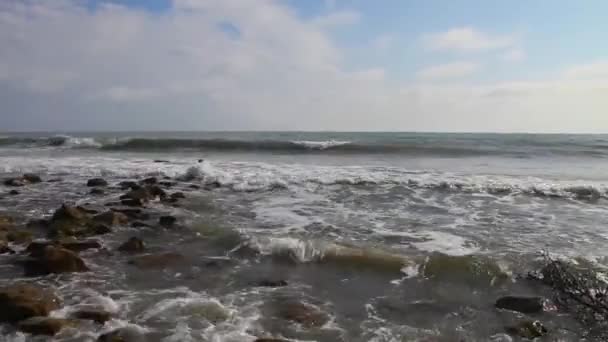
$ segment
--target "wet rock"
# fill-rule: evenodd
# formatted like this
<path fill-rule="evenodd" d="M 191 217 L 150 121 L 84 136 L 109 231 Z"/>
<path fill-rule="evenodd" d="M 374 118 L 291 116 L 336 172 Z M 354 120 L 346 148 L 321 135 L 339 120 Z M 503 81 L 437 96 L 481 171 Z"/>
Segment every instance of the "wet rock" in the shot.
<path fill-rule="evenodd" d="M 168 163 L 171 161 L 165 160 L 156 159 L 155 161 L 154 159 L 154 163 Z"/>
<path fill-rule="evenodd" d="M 98 249 L 102 248 L 102 246 L 100 242 L 96 240 L 87 240 L 83 241 L 78 241 L 60 242 L 60 246 L 66 249 L 70 250 L 74 252 L 80 252 L 91 249 Z"/>
<path fill-rule="evenodd" d="M 14 220 L 12 217 L 3 215 L 0 215 L 0 230 L 6 230 L 10 228 L 12 229 L 14 226 Z"/>
<path fill-rule="evenodd" d="M 205 189 L 210 190 L 220 188 L 222 186 L 220 182 L 218 181 L 212 181 L 205 184 Z"/>
<path fill-rule="evenodd" d="M 150 177 L 145 179 L 144 179 L 140 181 L 141 184 L 146 185 L 154 185 L 158 183 L 158 179 L 155 177 Z"/>
<path fill-rule="evenodd" d="M 22 320 L 37 316 L 47 316 L 50 312 L 59 308 L 60 302 L 58 298 L 50 291 L 41 287 L 29 284 L 15 284 L 7 287 L 0 288 L 0 321 L 4 322 L 15 323 Z"/>
<path fill-rule="evenodd" d="M 118 185 L 121 189 L 125 190 L 128 189 L 135 190 L 140 188 L 142 187 L 135 182 L 133 181 L 123 181 L 118 184 Z"/>
<path fill-rule="evenodd" d="M 294 301 L 295 302 L 288 302 L 283 304 L 278 313 L 280 318 L 297 323 L 309 328 L 314 327 L 321 327 L 329 321 L 328 315 L 312 305 Z"/>
<path fill-rule="evenodd" d="M 425 277 L 440 280 L 448 280 L 462 282 L 474 286 L 485 286 L 508 280 L 508 276 L 499 266 L 499 265 L 490 259 L 483 256 L 470 255 L 458 256 L 448 255 L 436 252 L 431 254 L 427 259 L 424 265 L 421 266 L 419 270 Z"/>
<path fill-rule="evenodd" d="M 112 232 L 112 228 L 106 225 L 102 224 L 95 224 L 90 227 L 89 232 L 92 235 L 101 235 L 108 234 Z"/>
<path fill-rule="evenodd" d="M 131 224 L 131 227 L 135 228 L 150 227 L 148 224 L 138 221 L 136 221 Z"/>
<path fill-rule="evenodd" d="M 17 187 L 21 187 L 26 185 L 26 183 L 24 179 L 20 178 L 11 178 L 5 180 L 4 183 L 5 186 Z"/>
<path fill-rule="evenodd" d="M 161 216 L 159 219 L 159 224 L 164 227 L 166 228 L 170 228 L 174 226 L 177 221 L 176 217 L 169 215 L 165 215 L 167 216 Z"/>
<path fill-rule="evenodd" d="M 103 189 L 99 188 L 92 188 L 90 192 L 90 194 L 95 195 L 101 195 L 105 194 L 105 191 Z"/>
<path fill-rule="evenodd" d="M 35 174 L 29 173 L 27 173 L 22 176 L 22 179 L 28 183 L 35 184 L 33 183 L 38 183 L 42 182 L 42 181 L 41 177 Z"/>
<path fill-rule="evenodd" d="M 176 183 L 169 181 L 160 181 L 158 184 L 165 187 L 169 188 L 174 186 Z"/>
<path fill-rule="evenodd" d="M 121 196 L 120 197 L 121 200 L 128 200 L 126 199 L 136 200 L 142 203 L 145 203 L 153 199 L 153 195 L 149 192 L 147 188 L 137 188 L 139 189 L 132 190 L 125 194 Z"/>
<path fill-rule="evenodd" d="M 89 179 L 87 182 L 87 186 L 90 187 L 104 187 L 108 185 L 108 183 L 105 179 L 101 178 L 92 178 L 94 179 Z"/>
<path fill-rule="evenodd" d="M 126 206 L 133 207 L 141 207 L 143 206 L 145 202 L 139 199 L 133 199 L 127 198 L 121 200 L 121 204 Z"/>
<path fill-rule="evenodd" d="M 89 271 L 89 269 L 81 258 L 74 252 L 64 248 L 53 246 L 47 246 L 40 254 L 35 256 L 32 260 L 28 260 L 24 265 L 26 276 L 35 276 L 44 275 L 52 273 L 60 273 L 83 272 Z"/>
<path fill-rule="evenodd" d="M 526 297 L 506 296 L 498 299 L 495 304 L 496 308 L 519 312 L 528 314 L 539 313 L 543 311 L 543 299 L 539 297 Z"/>
<path fill-rule="evenodd" d="M 77 206 L 76 208 L 87 214 L 92 215 L 98 214 L 99 212 L 98 210 L 90 208 L 88 208 L 84 206 Z M 89 203 L 85 203 L 85 205 L 92 205 Z"/>
<path fill-rule="evenodd" d="M 15 254 L 15 251 L 10 248 L 5 241 L 0 241 L 0 254 Z"/>
<path fill-rule="evenodd" d="M 16 244 L 23 244 L 31 242 L 33 240 L 33 236 L 32 232 L 27 231 L 23 230 L 13 230 L 7 232 L 6 237 L 7 240 Z"/>
<path fill-rule="evenodd" d="M 129 253 L 137 253 L 142 252 L 146 249 L 145 248 L 144 242 L 140 239 L 136 237 L 131 237 L 131 238 L 121 245 L 118 248 L 119 251 Z"/>
<path fill-rule="evenodd" d="M 524 321 L 514 326 L 505 327 L 505 331 L 510 335 L 519 337 L 531 340 L 546 335 L 549 331 L 538 321 Z"/>
<path fill-rule="evenodd" d="M 258 338 L 253 342 L 289 342 L 289 341 L 284 339 L 270 338 Z"/>
<path fill-rule="evenodd" d="M 191 189 L 199 189 L 202 188 L 198 185 L 194 184 L 190 184 L 188 187 Z"/>
<path fill-rule="evenodd" d="M 61 182 L 64 180 L 60 178 L 54 178 L 52 179 L 47 180 L 48 183 L 54 183 Z"/>
<path fill-rule="evenodd" d="M 154 254 L 150 254 L 137 257 L 132 259 L 129 263 L 141 269 L 159 269 L 180 264 L 186 259 L 180 254 L 172 252 L 165 252 L 167 253 Z"/>
<path fill-rule="evenodd" d="M 167 195 L 165 191 L 160 187 L 156 185 L 151 186 L 147 187 L 148 192 L 155 198 L 163 199 L 167 197 Z"/>
<path fill-rule="evenodd" d="M 65 319 L 54 318 L 46 317 L 33 317 L 22 321 L 18 323 L 18 329 L 24 332 L 29 333 L 35 335 L 47 335 L 52 336 L 56 334 L 65 327 L 74 326 L 75 322 L 71 320 Z"/>
<path fill-rule="evenodd" d="M 10 193 L 8 194 L 13 195 L 18 195 L 21 193 L 17 190 L 14 190 L 14 189 L 8 192 Z"/>
<path fill-rule="evenodd" d="M 128 217 L 132 219 L 145 220 L 149 218 L 149 214 L 146 213 L 142 211 L 143 210 L 139 208 L 125 207 L 118 207 L 116 208 L 111 208 L 112 211 L 119 212 L 124 214 Z"/>
<path fill-rule="evenodd" d="M 255 283 L 255 286 L 264 287 L 283 287 L 288 285 L 288 282 L 284 280 L 262 280 Z"/>
<path fill-rule="evenodd" d="M 90 309 L 92 310 L 80 310 L 75 312 L 72 316 L 77 319 L 88 320 L 93 321 L 99 324 L 103 324 L 111 319 L 111 313 L 103 310 L 96 310 Z"/>
<path fill-rule="evenodd" d="M 110 210 L 101 214 L 100 214 L 93 217 L 93 221 L 97 223 L 104 224 L 108 226 L 112 226 L 123 225 L 129 222 L 129 218 L 126 214 L 116 211 Z"/>
<path fill-rule="evenodd" d="M 144 342 L 145 340 L 144 336 L 138 330 L 130 328 L 121 328 L 102 335 L 97 339 L 97 342 Z"/>
<path fill-rule="evenodd" d="M 50 231 L 51 235 L 68 236 L 78 235 L 84 230 L 87 223 L 89 222 L 90 218 L 89 214 L 82 208 L 72 206 L 64 203 L 60 208 L 56 210 L 49 222 Z"/>
<path fill-rule="evenodd" d="M 175 192 L 176 193 L 172 193 L 170 196 L 171 199 L 184 199 L 186 197 L 183 192 Z"/>

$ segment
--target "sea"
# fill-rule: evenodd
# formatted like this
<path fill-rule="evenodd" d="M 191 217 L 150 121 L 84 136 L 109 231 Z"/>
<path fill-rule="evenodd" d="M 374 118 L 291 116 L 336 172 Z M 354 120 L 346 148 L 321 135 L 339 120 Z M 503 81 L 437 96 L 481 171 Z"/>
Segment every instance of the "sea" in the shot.
<path fill-rule="evenodd" d="M 103 325 L 85 325 L 59 332 L 55 341 L 95 341 L 101 334 L 119 328 L 130 329 L 136 341 L 168 341 L 251 342 L 263 337 L 297 341 L 525 341 L 506 328 L 527 321 L 540 321 L 548 331 L 539 341 L 593 341 L 576 317 L 552 304 L 552 290 L 528 279 L 526 275 L 541 268 L 546 255 L 602 270 L 608 265 L 608 135 L 348 132 L 170 132 L 42 133 L 0 133 L 0 177 L 7 178 L 28 172 L 40 175 L 46 181 L 19 188 L 19 195 L 8 195 L 10 188 L 0 185 L 0 212 L 27 220 L 47 218 L 64 202 L 101 207 L 124 193 L 112 186 L 120 182 L 154 177 L 174 180 L 186 197 L 177 206 L 151 202 L 150 209 L 177 217 L 179 228 L 123 226 L 100 238 L 105 250 L 82 252 L 91 272 L 26 278 L 12 256 L 0 256 L 0 285 L 24 280 L 54 287 L 65 306 L 52 314 L 60 318 L 82 305 L 97 305 L 113 313 L 113 319 Z M 172 251 L 186 257 L 179 265 L 144 271 L 129 264 L 129 257 L 116 252 L 117 246 L 133 235 L 142 239 L 151 251 Z M 508 295 L 545 297 L 545 311 L 533 315 L 495 308 L 496 299 Z M 48 337 L 33 337 L 3 325 L 0 341 L 46 341 Z M 111 183 L 105 195 L 91 195 L 85 181 L 99 176 Z"/>

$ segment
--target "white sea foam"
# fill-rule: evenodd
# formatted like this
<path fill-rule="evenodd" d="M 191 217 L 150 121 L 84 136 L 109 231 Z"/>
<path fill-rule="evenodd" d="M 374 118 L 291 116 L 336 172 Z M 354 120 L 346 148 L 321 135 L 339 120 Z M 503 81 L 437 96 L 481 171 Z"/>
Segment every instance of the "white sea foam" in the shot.
<path fill-rule="evenodd" d="M 327 149 L 332 147 L 346 145 L 352 143 L 349 141 L 332 140 L 322 141 L 300 141 L 296 140 L 291 142 L 298 145 L 301 145 L 311 149 L 317 149 L 322 150 Z"/>

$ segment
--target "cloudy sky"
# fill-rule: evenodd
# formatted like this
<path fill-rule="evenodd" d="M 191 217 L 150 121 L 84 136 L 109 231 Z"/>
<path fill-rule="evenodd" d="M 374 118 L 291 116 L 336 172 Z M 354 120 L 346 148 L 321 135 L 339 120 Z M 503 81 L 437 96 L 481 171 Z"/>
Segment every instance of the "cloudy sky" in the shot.
<path fill-rule="evenodd" d="M 0 130 L 353 130 L 544 132 L 608 132 L 608 20 L 608 0 L 575 1 L 390 0 L 0 0 Z"/>

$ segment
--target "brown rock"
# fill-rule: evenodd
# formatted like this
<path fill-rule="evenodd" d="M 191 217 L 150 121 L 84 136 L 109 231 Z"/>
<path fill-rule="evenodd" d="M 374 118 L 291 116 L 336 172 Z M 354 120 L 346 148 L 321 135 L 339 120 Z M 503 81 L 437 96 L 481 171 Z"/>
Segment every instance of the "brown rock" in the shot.
<path fill-rule="evenodd" d="M 90 227 L 89 232 L 92 235 L 102 235 L 107 234 L 112 232 L 112 230 L 109 226 L 102 224 L 95 224 Z"/>
<path fill-rule="evenodd" d="M 46 316 L 52 311 L 58 309 L 60 305 L 60 301 L 53 293 L 46 289 L 34 285 L 26 284 L 15 284 L 8 287 L 0 288 L 0 321 L 5 322 L 14 323 L 29 318 L 37 316 Z"/>
<path fill-rule="evenodd" d="M 90 187 L 103 187 L 108 185 L 108 182 L 102 178 L 92 178 L 94 179 L 89 179 L 87 182 L 87 186 Z"/>
<path fill-rule="evenodd" d="M 123 330 L 119 329 L 102 335 L 97 339 L 97 342 L 128 342 L 126 335 Z"/>
<path fill-rule="evenodd" d="M 65 327 L 71 326 L 75 325 L 75 322 L 71 320 L 55 318 L 45 317 L 33 317 L 22 321 L 18 323 L 18 329 L 24 332 L 29 333 L 35 335 L 47 335 L 52 336 L 56 334 Z"/>
<path fill-rule="evenodd" d="M 29 183 L 38 183 L 42 182 L 42 181 L 41 177 L 35 174 L 29 173 L 27 173 L 22 176 L 22 178 L 23 180 Z"/>
<path fill-rule="evenodd" d="M 74 313 L 73 316 L 75 319 L 89 320 L 93 321 L 99 324 L 103 324 L 111 319 L 111 315 L 109 312 L 102 310 L 96 310 L 90 309 L 92 310 L 81 310 Z"/>
<path fill-rule="evenodd" d="M 167 197 L 167 195 L 165 191 L 160 187 L 156 185 L 152 185 L 154 186 L 148 186 L 147 189 L 149 193 L 154 197 L 152 198 L 158 198 L 163 199 Z"/>
<path fill-rule="evenodd" d="M 153 195 L 149 192 L 147 188 L 137 188 L 139 189 L 132 190 L 127 193 L 126 194 L 121 196 L 120 199 L 123 200 L 128 199 L 137 200 L 143 203 L 147 202 L 153 199 Z"/>
<path fill-rule="evenodd" d="M 61 241 L 60 246 L 66 249 L 70 250 L 74 252 L 80 252 L 91 249 L 98 249 L 102 248 L 102 246 L 100 242 L 96 240 L 86 240 L 84 241 L 78 241 L 62 242 Z"/>
<path fill-rule="evenodd" d="M 144 242 L 140 239 L 136 237 L 131 237 L 131 238 L 121 245 L 118 248 L 119 251 L 129 253 L 137 253 L 142 252 L 145 250 L 145 246 Z"/>
<path fill-rule="evenodd" d="M 111 210 L 108 211 L 93 217 L 93 221 L 97 223 L 104 224 L 110 226 L 122 225 L 127 224 L 129 220 L 128 216 L 123 213 Z"/>
<path fill-rule="evenodd" d="M 139 268 L 144 269 L 158 269 L 176 265 L 183 262 L 184 258 L 181 254 L 170 252 L 155 254 L 150 254 L 137 257 L 128 262 Z"/>
<path fill-rule="evenodd" d="M 81 258 L 75 253 L 67 249 L 54 246 L 47 246 L 40 254 L 35 256 L 33 260 L 28 260 L 25 264 L 25 272 L 26 276 L 34 276 L 45 275 L 51 273 L 59 273 L 82 272 L 90 271 L 89 269 Z"/>
<path fill-rule="evenodd" d="M 124 190 L 129 189 L 133 190 L 141 188 L 142 187 L 135 182 L 133 181 L 123 181 L 118 184 L 118 185 L 120 188 Z"/>
<path fill-rule="evenodd" d="M 329 321 L 329 316 L 312 305 L 299 302 L 287 302 L 279 309 L 279 316 L 284 319 L 301 324 L 307 327 L 318 327 L 322 326 Z"/>
<path fill-rule="evenodd" d="M 31 232 L 23 230 L 14 230 L 7 232 L 7 233 L 6 237 L 8 241 L 18 244 L 23 244 L 31 242 L 33 238 L 33 234 Z"/>
<path fill-rule="evenodd" d="M 84 208 L 71 206 L 71 205 L 64 204 L 57 210 L 56 210 L 49 222 L 50 232 L 49 232 L 51 236 L 68 236 L 81 235 L 85 233 L 87 224 L 90 220 L 90 216 Z"/>

